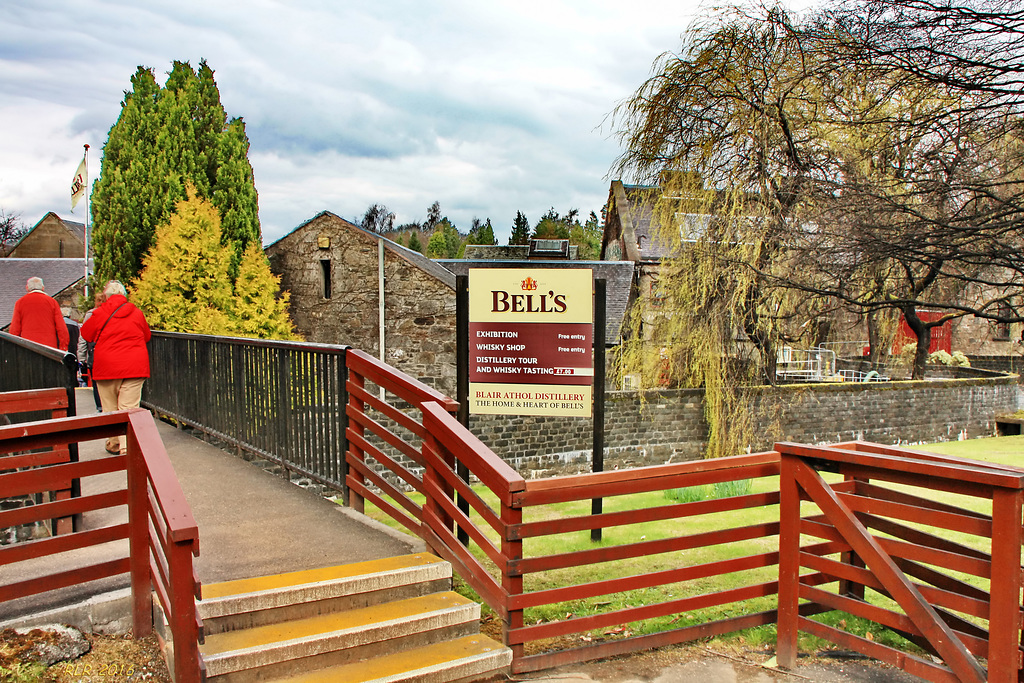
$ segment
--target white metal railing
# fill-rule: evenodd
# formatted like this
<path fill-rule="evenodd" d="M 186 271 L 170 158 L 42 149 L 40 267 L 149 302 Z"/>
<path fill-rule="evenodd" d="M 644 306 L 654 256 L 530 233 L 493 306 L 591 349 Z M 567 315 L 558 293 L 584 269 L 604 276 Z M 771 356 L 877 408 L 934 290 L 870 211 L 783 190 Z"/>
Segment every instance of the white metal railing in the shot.
<path fill-rule="evenodd" d="M 819 347 L 808 349 L 801 349 L 785 346 L 780 348 L 777 355 L 776 376 L 785 381 L 822 382 L 859 382 L 888 381 L 890 377 L 879 374 L 876 370 L 868 371 L 837 369 L 836 352 L 830 349 Z M 859 344 L 859 342 L 842 342 L 833 344 Z"/>
<path fill-rule="evenodd" d="M 836 370 L 836 352 L 824 348 L 800 349 L 785 346 L 779 349 L 777 357 L 776 376 L 785 379 L 793 381 L 812 381 L 816 382 L 833 381 L 843 381 L 841 377 Z"/>

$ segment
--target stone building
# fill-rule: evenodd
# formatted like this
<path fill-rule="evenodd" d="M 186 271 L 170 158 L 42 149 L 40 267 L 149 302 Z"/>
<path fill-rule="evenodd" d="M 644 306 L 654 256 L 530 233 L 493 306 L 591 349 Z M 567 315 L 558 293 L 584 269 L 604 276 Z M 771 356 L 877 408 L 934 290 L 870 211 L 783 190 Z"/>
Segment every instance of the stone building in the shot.
<path fill-rule="evenodd" d="M 53 212 L 49 212 L 15 243 L 7 258 L 0 259 L 0 329 L 6 328 L 10 323 L 15 301 L 23 294 L 26 280 L 31 277 L 40 277 L 44 280 L 45 291 L 57 300 L 66 316 L 79 321 L 83 314 L 79 309 L 80 299 L 84 291 L 85 262 L 83 256 L 85 233 L 84 224 L 62 219 Z"/>
<path fill-rule="evenodd" d="M 14 258 L 68 258 L 83 259 L 84 255 L 85 224 L 64 220 L 53 212 L 49 212 L 32 227 L 18 242 L 8 256 Z"/>
<path fill-rule="evenodd" d="M 290 314 L 299 334 L 313 342 L 350 345 L 382 358 L 388 363 L 447 394 L 455 396 L 456 299 L 454 274 L 425 256 L 353 224 L 325 210 L 266 248 L 273 273 L 281 278 L 281 288 L 290 292 Z"/>
<path fill-rule="evenodd" d="M 617 344 L 634 271 L 631 263 L 587 262 L 562 259 L 528 260 L 528 247 L 522 254 L 488 253 L 473 259 L 435 261 L 325 211 L 265 248 L 273 273 L 281 277 L 281 288 L 290 292 L 290 314 L 298 332 L 309 341 L 354 346 L 381 358 L 381 329 L 385 361 L 450 396 L 456 396 L 456 274 L 466 274 L 471 267 L 514 267 L 528 261 L 531 266 L 590 268 L 608 283 L 606 342 L 609 346 Z"/>
<path fill-rule="evenodd" d="M 631 260 L 636 266 L 636 287 L 629 304 L 638 299 L 648 301 L 646 323 L 650 323 L 667 298 L 659 280 L 659 272 L 664 261 L 671 258 L 671 250 L 659 236 L 659 227 L 654 207 L 661 190 L 656 186 L 627 185 L 616 179 L 610 184 L 601 254 L 602 260 Z M 961 351 L 971 358 L 986 359 L 986 368 L 1019 371 L 1024 360 L 1024 323 L 996 324 L 970 315 L 951 321 L 946 330 L 937 329 L 932 332 L 936 340 L 941 332 L 948 335 L 946 341 L 953 351 Z M 857 355 L 867 346 L 867 327 L 863 317 L 849 312 L 838 316 L 823 331 L 830 348 L 839 349 L 839 355 Z M 682 214 L 683 228 L 698 233 L 707 216 L 698 214 Z M 737 330 L 737 342 L 744 336 Z"/>
<path fill-rule="evenodd" d="M 630 295 L 628 304 L 632 306 L 635 300 L 649 301 L 650 310 L 658 309 L 665 298 L 659 280 L 659 271 L 663 262 L 670 257 L 671 249 L 659 236 L 654 216 L 653 205 L 658 195 L 658 187 L 626 185 L 617 180 L 611 183 L 607 205 L 601 251 L 601 259 L 607 261 L 628 261 L 634 264 L 635 271 L 634 280 L 636 284 Z"/>

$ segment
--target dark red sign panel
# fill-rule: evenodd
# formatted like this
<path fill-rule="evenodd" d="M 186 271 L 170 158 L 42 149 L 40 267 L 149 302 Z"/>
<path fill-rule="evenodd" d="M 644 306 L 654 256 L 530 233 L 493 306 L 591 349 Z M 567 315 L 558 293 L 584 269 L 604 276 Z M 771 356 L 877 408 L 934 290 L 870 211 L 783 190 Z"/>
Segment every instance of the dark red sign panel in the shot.
<path fill-rule="evenodd" d="M 592 335 L 593 325 L 586 323 L 568 323 L 555 325 L 548 323 L 522 323 L 470 322 L 469 382 L 500 383 L 588 385 L 593 381 Z"/>

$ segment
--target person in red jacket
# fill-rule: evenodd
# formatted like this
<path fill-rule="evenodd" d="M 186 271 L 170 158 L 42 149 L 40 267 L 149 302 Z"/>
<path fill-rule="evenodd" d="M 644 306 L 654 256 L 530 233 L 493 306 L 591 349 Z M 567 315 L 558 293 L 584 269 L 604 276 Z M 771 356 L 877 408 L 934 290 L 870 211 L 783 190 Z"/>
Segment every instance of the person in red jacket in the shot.
<path fill-rule="evenodd" d="M 125 287 L 119 281 L 109 281 L 103 291 L 106 299 L 82 325 L 81 334 L 88 342 L 94 343 L 93 378 L 97 384 L 102 406 L 104 412 L 136 408 L 140 406 L 143 383 L 150 376 L 149 357 L 146 345 L 152 334 L 143 313 L 128 301 Z M 126 453 L 126 440 L 122 435 L 119 445 L 121 454 Z"/>
<path fill-rule="evenodd" d="M 43 280 L 38 277 L 30 277 L 26 283 L 26 294 L 16 301 L 10 326 L 10 333 L 37 343 L 67 351 L 69 342 L 69 333 L 60 307 L 54 299 L 45 293 Z"/>

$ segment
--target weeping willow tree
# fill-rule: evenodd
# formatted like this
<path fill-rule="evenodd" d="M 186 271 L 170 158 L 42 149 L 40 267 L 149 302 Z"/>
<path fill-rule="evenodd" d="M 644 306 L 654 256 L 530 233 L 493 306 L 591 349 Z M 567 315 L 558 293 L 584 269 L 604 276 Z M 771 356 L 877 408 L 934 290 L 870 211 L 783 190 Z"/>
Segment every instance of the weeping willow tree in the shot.
<path fill-rule="evenodd" d="M 662 252 L 671 253 L 656 275 L 666 300 L 656 312 L 643 297 L 631 316 L 631 340 L 622 348 L 621 371 L 642 376 L 648 385 L 674 383 L 705 387 L 710 456 L 729 454 L 750 442 L 750 385 L 775 382 L 776 354 L 782 344 L 799 344 L 841 316 L 867 319 L 874 352 L 889 345 L 900 316 L 918 338 L 913 378 L 923 379 L 932 326 L 965 314 L 1007 323 L 1024 321 L 1024 242 L 1018 229 L 1024 214 L 1024 162 L 1020 108 L 997 93 L 958 91 L 871 57 L 871 27 L 828 12 L 797 22 L 778 6 L 720 11 L 686 32 L 681 53 L 665 53 L 654 64 L 653 75 L 612 114 L 624 150 L 612 172 L 652 188 L 650 200 Z M 942 316 L 925 322 L 920 310 L 941 309 Z M 849 40 L 852 29 L 864 40 Z M 871 16 L 884 23 L 885 11 Z"/>
<path fill-rule="evenodd" d="M 814 111 L 808 105 L 815 72 L 803 58 L 800 38 L 787 29 L 785 14 L 773 11 L 761 22 L 736 12 L 693 27 L 686 36 L 682 54 L 664 54 L 655 64 L 653 76 L 613 113 L 624 150 L 614 169 L 621 175 L 660 188 L 650 196 L 662 246 L 673 254 L 658 271 L 659 288 L 667 294 L 661 311 L 651 311 L 643 298 L 630 315 L 631 335 L 622 350 L 620 370 L 641 375 L 647 384 L 671 382 L 704 387 L 710 456 L 733 454 L 750 442 L 751 420 L 745 387 L 775 380 L 775 357 L 779 344 L 808 329 L 808 321 L 823 313 L 823 307 L 791 289 L 775 286 L 773 276 L 791 267 L 791 249 L 801 241 L 806 200 L 819 175 L 809 132 Z"/>

